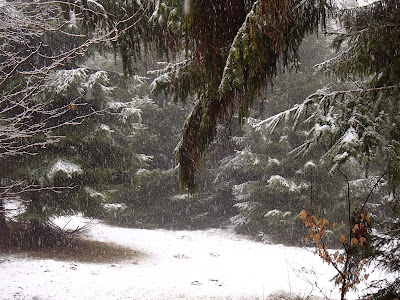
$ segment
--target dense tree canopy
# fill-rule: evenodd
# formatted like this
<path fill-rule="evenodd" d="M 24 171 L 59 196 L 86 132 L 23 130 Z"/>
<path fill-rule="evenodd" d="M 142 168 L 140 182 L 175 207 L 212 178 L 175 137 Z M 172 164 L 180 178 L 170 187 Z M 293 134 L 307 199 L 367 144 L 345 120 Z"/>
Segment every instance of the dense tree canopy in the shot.
<path fill-rule="evenodd" d="M 71 4 L 66 1 L 15 1 L 0 2 L 0 155 L 1 172 L 0 195 L 0 231 L 6 230 L 5 202 L 15 200 L 22 200 L 25 207 L 29 206 L 25 218 L 40 221 L 46 220 L 55 213 L 60 214 L 83 207 L 75 197 L 74 186 L 83 177 L 75 176 L 82 171 L 75 158 L 75 164 L 68 159 L 76 155 L 77 149 L 90 149 L 82 145 L 83 140 L 77 139 L 78 126 L 84 124 L 87 131 L 80 130 L 81 137 L 99 129 L 102 117 L 105 124 L 110 118 L 110 114 L 121 115 L 126 108 L 139 113 L 127 103 L 120 105 L 107 105 L 109 99 L 105 94 L 110 93 L 113 88 L 108 86 L 109 78 L 106 72 L 79 66 L 86 60 L 85 56 L 94 52 L 94 45 L 99 46 L 114 39 L 116 35 L 111 26 L 109 31 L 93 32 L 85 35 L 79 30 L 75 12 L 69 11 L 68 18 L 64 18 L 62 7 L 67 7 Z M 75 8 L 86 14 L 95 10 L 76 3 Z M 119 147 L 120 152 L 112 151 L 126 157 L 133 150 L 129 147 L 125 147 L 126 153 Z M 55 173 L 64 173 L 66 181 L 55 180 Z M 97 121 L 91 127 L 84 121 L 88 119 Z M 126 137 L 126 129 L 125 136 L 118 140 L 120 147 Z M 94 142 L 91 149 L 100 149 Z M 134 122 L 127 124 L 128 129 L 134 126 Z M 136 160 L 130 155 L 129 163 Z M 122 173 L 120 161 L 117 169 Z M 103 133 L 108 127 L 103 123 Z M 90 141 L 86 140 L 86 146 L 90 145 Z M 95 162 L 90 167 L 95 168 Z"/>
<path fill-rule="evenodd" d="M 141 49 L 152 49 L 159 54 L 171 57 L 173 61 L 158 71 L 158 75 L 153 84 L 155 91 L 159 86 L 179 100 L 194 99 L 194 107 L 185 124 L 182 138 L 176 150 L 180 169 L 180 180 L 190 190 L 195 189 L 195 172 L 203 162 L 205 152 L 215 135 L 220 120 L 229 120 L 238 111 L 238 120 L 242 123 L 259 91 L 271 83 L 280 64 L 286 67 L 296 66 L 298 49 L 306 34 L 311 33 L 324 26 L 330 5 L 327 1 L 237 1 L 218 3 L 211 1 L 149 1 L 144 4 L 133 3 L 127 6 L 143 11 L 143 21 L 125 36 L 121 37 L 116 44 L 126 56 L 127 71 L 131 66 L 129 58 L 135 58 Z M 399 2 L 394 0 L 382 0 L 362 7 L 339 10 L 339 24 L 328 30 L 335 35 L 334 45 L 338 53 L 336 57 L 319 65 L 319 69 L 329 73 L 339 79 L 356 82 L 352 88 L 339 91 L 323 89 L 309 96 L 303 103 L 254 125 L 255 128 L 268 128 L 273 130 L 281 121 L 293 118 L 294 129 L 298 125 L 309 126 L 305 140 L 295 149 L 298 154 L 307 155 L 316 145 L 326 147 L 322 159 L 330 165 L 331 174 L 338 170 L 344 174 L 350 192 L 351 181 L 343 171 L 343 166 L 352 159 L 375 175 L 376 183 L 371 190 L 375 190 L 382 178 L 392 187 L 391 202 L 397 203 L 396 187 L 398 180 L 398 104 L 399 76 L 398 72 Z M 349 269 L 351 265 L 356 268 L 358 264 L 352 253 L 353 243 L 343 244 L 347 254 L 344 273 L 338 269 L 341 277 L 343 294 L 352 284 L 346 272 L 356 272 Z M 359 224 L 350 217 L 352 212 L 364 215 L 369 196 L 357 203 L 352 203 L 349 191 L 347 197 L 350 229 Z M 155 42 L 148 40 L 149 33 L 156 37 Z M 138 44 L 135 39 L 141 34 L 143 38 Z M 354 235 L 350 231 L 348 239 L 353 241 Z"/>
<path fill-rule="evenodd" d="M 126 70 L 131 72 L 133 59 L 147 49 L 154 49 L 158 55 L 170 55 L 179 61 L 168 64 L 161 70 L 155 84 L 174 94 L 175 98 L 183 101 L 192 95 L 195 99 L 196 103 L 184 127 L 183 137 L 177 149 L 177 155 L 180 166 L 180 180 L 192 191 L 195 186 L 195 171 L 201 164 L 204 152 L 214 136 L 218 122 L 224 119 L 230 119 L 235 111 L 239 111 L 240 121 L 246 116 L 257 92 L 275 76 L 278 64 L 282 62 L 285 66 L 296 65 L 298 48 L 305 34 L 313 32 L 324 24 L 329 2 L 316 0 L 304 1 L 293 0 L 283 1 L 230 1 L 219 3 L 212 1 L 154 1 L 122 3 L 123 11 L 112 1 L 102 1 L 102 9 L 112 15 L 106 19 L 119 18 L 129 12 L 144 12 L 133 15 L 128 22 L 120 23 L 118 29 L 121 34 L 115 45 L 123 55 Z M 136 22 L 140 15 L 142 19 L 134 26 L 129 28 L 132 23 Z M 101 24 L 102 16 L 98 17 L 97 24 Z"/>
<path fill-rule="evenodd" d="M 297 154 L 308 155 L 322 144 L 326 151 L 320 158 L 330 166 L 330 173 L 340 172 L 347 182 L 348 223 L 351 229 L 348 235 L 348 242 L 342 243 L 348 258 L 344 265 L 352 275 L 356 273 L 354 267 L 360 264 L 360 252 L 371 258 L 375 258 L 388 270 L 399 270 L 398 260 L 391 260 L 389 252 L 398 254 L 398 220 L 394 216 L 398 210 L 399 140 L 399 70 L 396 66 L 399 62 L 398 40 L 400 25 L 399 13 L 400 5 L 398 1 L 378 1 L 364 7 L 341 11 L 340 16 L 344 31 L 335 32 L 334 46 L 338 52 L 337 56 L 317 66 L 319 70 L 324 71 L 336 78 L 354 83 L 352 88 L 337 91 L 333 91 L 327 87 L 311 95 L 303 102 L 290 109 L 255 124 L 255 128 L 275 130 L 282 121 L 291 119 L 294 128 L 306 125 L 308 128 L 305 140 L 294 150 Z M 355 246 L 354 242 L 359 236 L 354 228 L 362 216 L 370 212 L 374 215 L 374 227 L 383 234 L 373 233 L 369 238 L 372 248 Z M 353 182 L 343 169 L 354 159 L 365 169 L 366 180 L 372 180 L 368 189 L 371 191 L 360 199 L 356 186 L 360 184 L 362 179 Z M 376 283 L 381 289 L 378 294 L 370 295 L 371 298 L 380 297 L 395 297 L 399 292 L 397 279 Z M 342 286 L 343 291 L 353 285 Z M 377 193 L 376 197 L 372 197 L 372 193 Z M 388 248 L 383 252 L 383 245 Z M 341 278 L 347 278 L 343 273 Z"/>
<path fill-rule="evenodd" d="M 400 181 L 399 57 L 400 5 L 399 0 L 380 0 L 361 7 L 336 9 L 329 0 L 235 0 L 213 1 L 144 0 L 138 1 L 70 0 L 66 1 L 16 1 L 0 2 L 1 31 L 0 62 L 0 159 L 4 170 L 0 190 L 0 226 L 4 226 L 4 200 L 25 195 L 31 204 L 25 212 L 25 218 L 41 219 L 48 209 L 49 215 L 83 207 L 90 197 L 105 198 L 97 189 L 111 190 L 111 185 L 126 184 L 117 196 L 128 209 L 122 211 L 127 224 L 140 224 L 133 219 L 138 207 L 149 207 L 155 211 L 142 217 L 151 221 L 164 223 L 168 209 L 163 202 L 176 203 L 171 223 L 180 212 L 188 211 L 187 219 L 205 220 L 207 215 L 236 215 L 232 220 L 253 234 L 258 231 L 270 239 L 283 229 L 287 236 L 294 235 L 293 227 L 299 220 L 298 210 L 303 209 L 301 217 L 318 249 L 319 255 L 336 268 L 343 295 L 359 281 L 364 258 L 377 258 L 383 267 L 393 272 L 398 270 L 399 206 L 398 185 Z M 228 147 L 230 156 L 222 160 L 215 154 L 212 169 L 206 170 L 203 180 L 214 179 L 212 188 L 200 187 L 199 203 L 189 204 L 190 197 L 176 195 L 177 187 L 171 178 L 176 174 L 167 151 L 175 140 L 179 118 L 162 118 L 157 115 L 162 111 L 170 111 L 172 115 L 181 113 L 176 106 L 167 106 L 169 95 L 176 101 L 193 103 L 176 150 L 182 190 L 194 191 L 197 187 L 196 174 L 204 163 L 209 146 L 219 148 L 213 142 L 222 126 L 237 118 L 243 130 Z M 320 31 L 332 37 L 335 56 L 317 65 L 317 71 L 332 75 L 332 85 L 312 78 L 312 84 L 305 82 L 310 74 L 279 78 L 280 82 L 272 89 L 276 75 L 299 69 L 299 49 L 306 36 Z M 134 98 L 122 76 L 127 77 L 153 63 L 153 57 L 163 61 L 147 75 L 153 80 L 149 87 L 152 92 L 163 91 L 166 95 L 162 102 Z M 100 65 L 84 66 L 83 56 L 93 52 L 114 51 L 116 63 L 122 59 L 122 68 L 110 73 L 97 69 Z M 336 231 L 344 230 L 337 242 L 343 247 L 344 255 L 330 256 L 324 243 L 328 232 L 328 217 L 344 225 Z M 377 284 L 381 297 L 395 297 L 399 292 L 397 279 Z M 63 188 L 70 183 L 77 185 L 56 197 L 48 196 L 47 189 L 54 191 L 54 186 Z M 269 104 L 267 113 L 250 109 L 258 98 Z M 151 158 L 134 154 L 135 147 L 151 154 L 155 160 L 151 167 L 142 162 Z M 145 122 L 151 130 L 140 124 L 139 108 L 150 116 Z M 87 201 L 67 202 L 85 197 Z M 331 176 L 327 184 L 320 178 Z M 159 148 L 149 150 L 151 143 Z M 232 199 L 238 201 L 232 209 Z M 164 124 L 153 124 L 162 119 Z"/>

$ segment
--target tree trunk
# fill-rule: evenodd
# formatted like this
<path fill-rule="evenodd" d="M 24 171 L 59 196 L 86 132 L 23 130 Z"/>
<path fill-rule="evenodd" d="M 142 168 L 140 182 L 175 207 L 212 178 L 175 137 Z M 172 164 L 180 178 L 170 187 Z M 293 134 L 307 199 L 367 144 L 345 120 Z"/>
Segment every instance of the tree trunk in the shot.
<path fill-rule="evenodd" d="M 0 199 L 0 233 L 3 234 L 7 227 L 6 225 L 6 221 L 5 217 L 6 217 L 5 211 L 4 200 L 2 199 Z"/>

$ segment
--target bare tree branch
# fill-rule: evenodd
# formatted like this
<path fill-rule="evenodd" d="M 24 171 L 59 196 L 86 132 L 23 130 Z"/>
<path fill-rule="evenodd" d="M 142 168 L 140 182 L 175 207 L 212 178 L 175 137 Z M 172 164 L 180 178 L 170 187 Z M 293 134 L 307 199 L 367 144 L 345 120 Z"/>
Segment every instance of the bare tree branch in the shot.
<path fill-rule="evenodd" d="M 149 8 L 142 8 L 114 24 L 110 24 L 112 17 L 103 10 L 84 6 L 81 1 L 26 1 L 14 0 L 6 1 L 0 0 L 0 170 L 6 164 L 6 160 L 12 157 L 31 155 L 37 155 L 42 148 L 60 141 L 63 137 L 57 134 L 58 129 L 65 126 L 74 126 L 82 124 L 88 117 L 111 112 L 109 108 L 95 110 L 88 107 L 78 115 L 73 113 L 70 105 L 60 105 L 55 102 L 51 93 L 46 93 L 46 89 L 54 74 L 57 70 L 70 68 L 71 61 L 84 57 L 93 46 L 115 42 L 120 35 L 137 24 Z M 16 199 L 21 199 L 21 195 L 28 192 L 50 190 L 57 192 L 60 188 L 49 188 L 21 181 L 12 181 L 5 178 L 0 178 L 0 210 L 4 210 L 4 201 Z M 77 26 L 86 14 L 102 18 L 110 25 L 85 34 L 77 30 Z M 81 98 L 77 98 L 70 103 L 81 107 L 86 105 Z M 67 7 L 70 11 L 70 20 L 63 18 L 63 8 Z M 124 23 L 129 24 L 119 33 L 117 27 Z M 52 38 L 60 38 L 62 44 L 58 45 Z M 0 221 L 5 216 L 0 214 Z"/>

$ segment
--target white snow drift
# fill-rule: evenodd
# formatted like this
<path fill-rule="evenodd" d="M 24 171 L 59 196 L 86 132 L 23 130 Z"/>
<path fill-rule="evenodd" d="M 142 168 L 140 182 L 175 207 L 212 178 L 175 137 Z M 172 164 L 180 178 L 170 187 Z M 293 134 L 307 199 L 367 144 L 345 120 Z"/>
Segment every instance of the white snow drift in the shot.
<path fill-rule="evenodd" d="M 334 276 L 334 270 L 309 251 L 303 249 L 278 245 L 266 245 L 235 234 L 229 230 L 213 229 L 202 231 L 176 231 L 131 229 L 114 227 L 79 217 L 71 219 L 65 218 L 56 220 L 59 225 L 74 228 L 88 222 L 92 224 L 88 237 L 92 239 L 114 243 L 132 248 L 144 254 L 122 262 L 99 264 L 57 261 L 45 259 L 33 259 L 15 255 L 0 255 L 0 299 L 34 299 L 38 300 L 51 299 L 267 299 L 269 294 L 281 289 L 305 297 L 312 294 L 337 299 L 339 290 L 330 291 L 335 287 L 329 280 Z M 354 293 L 349 299 L 358 297 Z"/>

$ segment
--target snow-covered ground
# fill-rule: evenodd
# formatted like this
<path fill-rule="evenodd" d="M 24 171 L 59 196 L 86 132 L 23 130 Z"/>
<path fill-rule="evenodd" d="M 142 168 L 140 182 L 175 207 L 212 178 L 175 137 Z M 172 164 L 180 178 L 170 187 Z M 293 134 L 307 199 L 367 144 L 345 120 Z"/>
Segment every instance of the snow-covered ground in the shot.
<path fill-rule="evenodd" d="M 132 229 L 109 226 L 92 220 L 92 225 L 88 235 L 92 239 L 111 242 L 132 248 L 144 254 L 123 262 L 102 264 L 57 261 L 45 259 L 24 258 L 20 256 L 0 254 L 0 299 L 34 299 L 38 300 L 49 299 L 267 299 L 268 295 L 278 290 L 283 290 L 305 297 L 311 294 L 322 296 L 321 291 L 331 299 L 338 299 L 338 290 L 331 291 L 334 285 L 328 281 L 334 274 L 332 267 L 322 263 L 320 259 L 304 249 L 279 245 L 266 245 L 235 234 L 228 230 L 214 229 L 203 231 L 177 231 Z M 73 228 L 89 220 L 74 216 L 73 220 L 61 219 L 56 221 L 61 224 L 69 222 L 67 226 Z M 358 297 L 353 293 L 349 299 Z"/>

